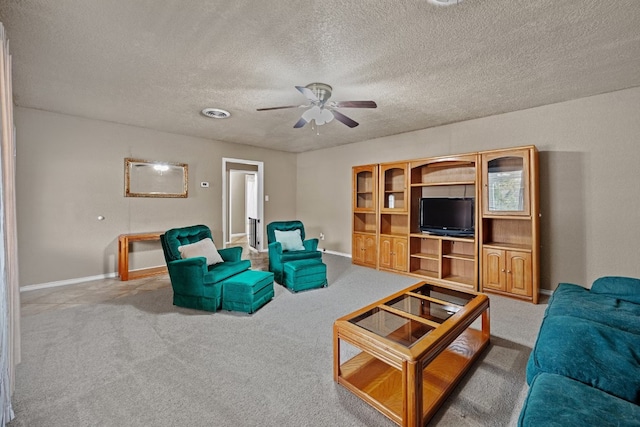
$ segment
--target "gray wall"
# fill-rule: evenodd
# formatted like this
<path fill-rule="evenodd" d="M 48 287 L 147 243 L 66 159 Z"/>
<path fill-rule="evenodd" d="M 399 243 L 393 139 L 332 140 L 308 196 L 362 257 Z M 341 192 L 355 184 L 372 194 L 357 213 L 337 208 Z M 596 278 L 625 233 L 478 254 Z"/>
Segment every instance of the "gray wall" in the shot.
<path fill-rule="evenodd" d="M 612 93 L 387 137 L 298 155 L 297 212 L 311 238 L 324 231 L 326 240 L 320 244 L 330 250 L 345 253 L 351 253 L 351 167 L 357 165 L 468 152 L 535 144 L 540 151 L 541 225 L 541 287 L 554 290 L 559 282 L 573 282 L 588 286 L 596 278 L 605 275 L 624 275 L 640 277 L 640 215 L 640 87 Z"/>
<path fill-rule="evenodd" d="M 296 175 L 296 155 L 277 151 L 153 131 L 148 129 L 110 123 L 16 107 L 15 120 L 17 132 L 17 166 L 16 177 L 20 278 L 21 286 L 109 274 L 117 271 L 117 239 L 119 234 L 152 231 L 163 231 L 173 227 L 203 223 L 211 227 L 217 245 L 222 246 L 222 156 L 264 162 L 265 193 L 271 197 L 265 204 L 265 224 L 272 220 L 295 217 Z M 187 163 L 189 167 L 189 197 L 185 199 L 124 198 L 124 157 Z M 165 264 L 159 244 L 136 244 L 130 261 L 132 269 Z M 210 181 L 210 188 L 200 188 L 200 181 Z M 98 222 L 98 215 L 102 215 L 107 219 Z"/>

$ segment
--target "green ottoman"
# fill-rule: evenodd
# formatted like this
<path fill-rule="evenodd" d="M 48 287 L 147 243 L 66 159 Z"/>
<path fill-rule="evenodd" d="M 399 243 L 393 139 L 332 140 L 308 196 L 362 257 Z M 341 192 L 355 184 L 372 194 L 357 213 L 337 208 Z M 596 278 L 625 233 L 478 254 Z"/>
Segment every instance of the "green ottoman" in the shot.
<path fill-rule="evenodd" d="M 249 313 L 253 313 L 272 299 L 274 295 L 273 280 L 274 275 L 270 272 L 255 270 L 246 270 L 227 279 L 222 282 L 222 309 L 233 311 L 239 311 Z"/>
<path fill-rule="evenodd" d="M 302 259 L 304 260 L 289 261 L 284 264 L 284 286 L 295 292 L 314 288 L 327 287 L 326 266 L 320 259 Z"/>

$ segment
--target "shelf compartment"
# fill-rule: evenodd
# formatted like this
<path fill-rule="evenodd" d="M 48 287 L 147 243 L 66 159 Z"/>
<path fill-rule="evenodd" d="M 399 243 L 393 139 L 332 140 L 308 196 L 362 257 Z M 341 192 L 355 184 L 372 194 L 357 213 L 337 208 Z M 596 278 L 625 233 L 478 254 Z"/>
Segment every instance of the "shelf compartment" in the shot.
<path fill-rule="evenodd" d="M 497 246 L 512 246 L 512 248 L 531 248 L 533 235 L 532 230 L 532 223 L 529 219 L 497 218 L 483 219 L 483 227 L 484 245 L 490 243 Z"/>
<path fill-rule="evenodd" d="M 450 258 L 442 258 L 442 264 L 441 279 L 459 283 L 470 286 L 473 286 L 475 282 L 476 264 L 473 259 L 469 260 Z"/>
<path fill-rule="evenodd" d="M 398 191 L 384 191 L 383 199 L 383 205 L 384 203 L 383 209 L 400 209 L 404 210 L 406 205 L 405 202 L 405 190 L 400 190 Z M 391 205 L 390 200 L 390 196 L 394 197 L 393 208 Z"/>
<path fill-rule="evenodd" d="M 408 215 L 404 214 L 380 214 L 380 234 L 394 236 L 406 236 L 408 232 Z"/>
<path fill-rule="evenodd" d="M 363 351 L 340 366 L 340 382 L 345 386 L 355 392 L 362 398 L 372 403 L 386 415 L 398 424 L 402 424 L 403 395 L 402 371 L 380 360 L 368 353 Z M 422 420 L 427 420 L 434 414 L 442 402 L 468 369 L 488 343 L 488 338 L 479 330 L 468 328 L 460 336 L 432 361 L 424 366 L 422 372 L 423 393 L 422 412 Z"/>
<path fill-rule="evenodd" d="M 410 272 L 414 274 L 419 274 L 426 277 L 431 278 L 439 278 L 439 260 L 435 259 L 421 258 L 411 254 L 410 261 Z"/>
<path fill-rule="evenodd" d="M 377 229 L 376 226 L 376 215 L 373 213 L 354 213 L 353 220 L 353 232 L 368 233 L 375 234 Z"/>
<path fill-rule="evenodd" d="M 474 240 L 470 240 L 466 241 L 462 239 L 456 239 L 454 238 L 450 239 L 446 238 L 448 239 L 442 241 L 442 251 L 443 257 L 454 258 L 473 261 L 476 255 L 475 248 L 475 244 Z"/>
<path fill-rule="evenodd" d="M 372 171 L 364 171 L 357 173 L 356 181 L 356 185 L 359 192 L 368 192 L 370 193 L 374 191 L 374 175 Z"/>
<path fill-rule="evenodd" d="M 435 260 L 436 262 L 439 258 L 438 255 L 433 254 L 429 253 L 413 253 L 412 252 L 411 257 L 422 259 Z"/>
<path fill-rule="evenodd" d="M 356 204 L 355 209 L 375 209 L 374 202 L 374 196 L 372 192 L 358 192 L 356 195 Z"/>
<path fill-rule="evenodd" d="M 474 162 L 447 161 L 422 165 L 416 165 L 412 164 L 411 175 L 411 184 L 430 185 L 446 185 L 450 183 L 475 183 L 476 179 L 476 167 Z"/>
<path fill-rule="evenodd" d="M 439 239 L 435 239 L 422 236 L 420 237 L 411 237 L 410 247 L 410 251 L 411 255 L 423 258 L 435 259 L 435 260 L 439 259 L 441 251 L 441 242 Z"/>
<path fill-rule="evenodd" d="M 444 258 L 456 259 L 470 261 L 474 261 L 474 256 L 472 255 L 460 254 L 455 253 L 451 254 L 444 254 L 443 257 Z"/>
<path fill-rule="evenodd" d="M 467 185 L 475 185 L 475 181 L 452 181 L 450 182 L 444 182 L 422 183 L 413 183 L 412 182 L 411 187 L 425 187 L 446 186 Z"/>
<path fill-rule="evenodd" d="M 532 248 L 529 244 L 528 246 L 517 244 L 509 244 L 501 242 L 487 242 L 483 244 L 483 248 L 491 248 L 495 249 L 513 251 L 528 252 L 532 252 Z"/>
<path fill-rule="evenodd" d="M 401 168 L 394 168 L 396 167 L 385 170 L 383 178 L 384 186 L 383 188 L 385 192 L 403 192 L 405 189 L 405 169 Z"/>

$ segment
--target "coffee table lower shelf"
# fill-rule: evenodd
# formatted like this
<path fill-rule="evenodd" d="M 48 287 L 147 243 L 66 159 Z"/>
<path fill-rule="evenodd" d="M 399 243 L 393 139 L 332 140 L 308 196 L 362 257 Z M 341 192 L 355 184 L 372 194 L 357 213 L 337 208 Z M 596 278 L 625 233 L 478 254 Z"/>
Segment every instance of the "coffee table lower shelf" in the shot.
<path fill-rule="evenodd" d="M 403 395 L 403 382 L 402 371 L 371 355 L 363 351 L 340 366 L 340 374 L 338 382 L 379 410 L 396 423 L 402 425 Z M 488 338 L 481 331 L 469 328 L 462 333 L 459 337 L 423 369 L 423 401 L 422 405 L 423 415 L 422 419 L 427 420 L 432 417 L 451 391 L 489 342 Z"/>

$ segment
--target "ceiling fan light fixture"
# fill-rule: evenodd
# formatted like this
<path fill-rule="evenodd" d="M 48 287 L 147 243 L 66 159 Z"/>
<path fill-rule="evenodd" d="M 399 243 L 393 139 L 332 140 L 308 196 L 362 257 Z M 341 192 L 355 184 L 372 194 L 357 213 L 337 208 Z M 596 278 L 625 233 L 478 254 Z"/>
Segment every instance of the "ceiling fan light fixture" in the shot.
<path fill-rule="evenodd" d="M 210 118 L 221 119 L 225 119 L 230 117 L 231 116 L 230 112 L 227 111 L 222 109 L 216 108 L 204 108 L 201 113 L 205 116 Z"/>
<path fill-rule="evenodd" d="M 313 106 L 302 114 L 302 117 L 307 123 L 314 119 L 316 125 L 322 125 L 331 122 L 335 116 L 329 110 L 322 108 L 318 106 Z"/>

